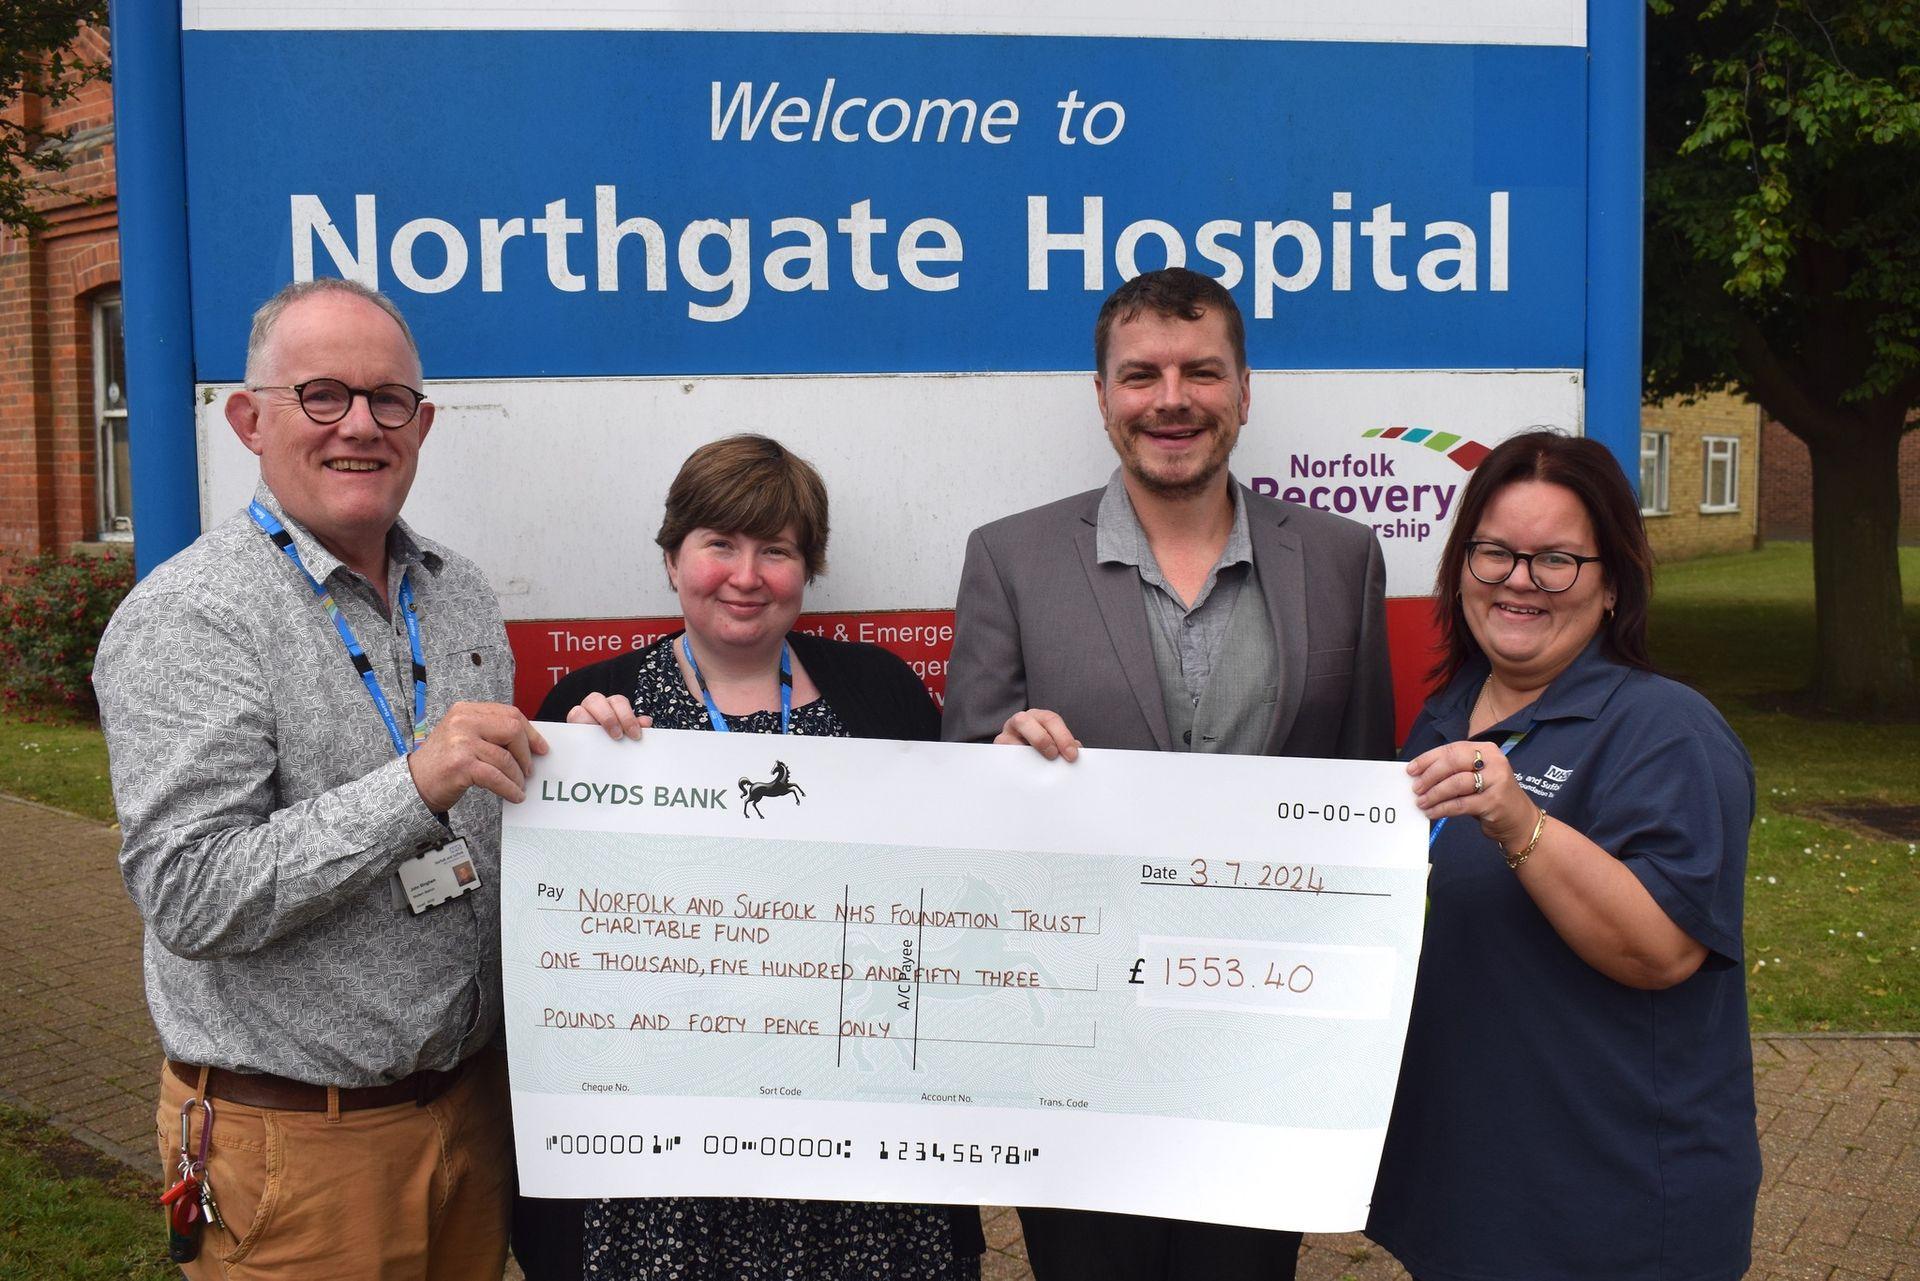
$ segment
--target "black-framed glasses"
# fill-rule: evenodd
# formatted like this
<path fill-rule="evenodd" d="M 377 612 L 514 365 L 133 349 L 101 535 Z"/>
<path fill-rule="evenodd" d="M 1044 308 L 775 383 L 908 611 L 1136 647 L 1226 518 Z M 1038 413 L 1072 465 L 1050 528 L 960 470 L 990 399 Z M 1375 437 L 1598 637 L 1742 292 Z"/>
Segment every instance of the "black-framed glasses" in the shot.
<path fill-rule="evenodd" d="M 1467 567 L 1474 578 L 1487 585 L 1500 585 L 1508 580 L 1520 562 L 1526 562 L 1533 585 L 1543 592 L 1558 593 L 1573 588 L 1583 564 L 1600 562 L 1603 558 L 1596 556 L 1583 556 L 1563 551 L 1517 552 L 1499 543 L 1476 541 L 1467 544 Z"/>
<path fill-rule="evenodd" d="M 390 383 L 371 388 L 355 388 L 335 378 L 318 378 L 288 386 L 260 386 L 249 390 L 289 390 L 295 393 L 301 408 L 309 419 L 319 425 L 332 425 L 346 417 L 356 396 L 366 398 L 371 417 L 382 429 L 395 430 L 405 426 L 412 421 L 425 397 L 423 392 L 402 384 Z"/>

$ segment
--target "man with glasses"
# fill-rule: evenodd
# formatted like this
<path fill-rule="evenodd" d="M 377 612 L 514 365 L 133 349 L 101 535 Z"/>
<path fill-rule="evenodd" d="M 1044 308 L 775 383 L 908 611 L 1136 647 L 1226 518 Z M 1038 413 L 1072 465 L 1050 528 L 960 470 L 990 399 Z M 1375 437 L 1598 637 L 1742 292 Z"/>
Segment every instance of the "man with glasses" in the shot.
<path fill-rule="evenodd" d="M 1393 720 L 1384 620 L 1382 553 L 1370 529 L 1343 518 L 1261 497 L 1231 479 L 1226 462 L 1248 417 L 1250 393 L 1243 324 L 1234 300 L 1217 281 L 1179 267 L 1136 276 L 1105 300 L 1094 327 L 1096 401 L 1120 464 L 1104 487 L 1003 519 L 972 533 L 960 586 L 943 724 L 947 740 L 1028 744 L 1050 759 L 1074 760 L 1080 747 L 1380 759 L 1391 756 Z M 1294 1276 L 1299 1234 L 1066 1210 L 1021 1208 L 1028 1254 L 1038 1281 L 1277 1281 Z M 1184 799 L 1171 793 L 1157 802 L 1178 809 Z"/>
<path fill-rule="evenodd" d="M 168 1212 L 187 1276 L 498 1278 L 504 1264 L 511 1185 L 498 952 L 499 799 L 520 800 L 542 739 L 510 704 L 513 669 L 496 598 L 477 568 L 399 520 L 435 410 L 422 396 L 419 352 L 401 314 L 378 292 L 339 279 L 291 284 L 255 313 L 243 389 L 226 402 L 228 424 L 261 464 L 254 501 L 153 572 L 124 601 L 101 641 L 95 674 L 123 834 L 122 874 L 145 921 L 147 997 L 166 1053 L 158 1118 L 162 1164 L 178 1188 Z M 207 1163 L 181 1171 L 183 1144 Z"/>

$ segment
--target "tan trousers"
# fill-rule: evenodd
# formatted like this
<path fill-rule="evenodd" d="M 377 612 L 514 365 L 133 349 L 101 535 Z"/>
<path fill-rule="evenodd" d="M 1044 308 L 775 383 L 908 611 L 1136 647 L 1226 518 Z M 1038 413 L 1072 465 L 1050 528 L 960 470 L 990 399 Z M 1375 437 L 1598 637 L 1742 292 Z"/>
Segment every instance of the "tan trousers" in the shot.
<path fill-rule="evenodd" d="M 217 1206 L 227 1227 L 204 1228 L 200 1257 L 182 1269 L 189 1281 L 471 1281 L 501 1277 L 506 1256 L 512 1189 L 512 1150 L 504 1055 L 489 1052 L 474 1060 L 454 1087 L 424 1108 L 411 1103 L 344 1113 L 269 1111 L 216 1100 L 209 1167 Z M 163 1068 L 156 1129 L 167 1184 L 177 1179 L 180 1110 L 196 1093 Z M 165 1224 L 156 1210 L 156 1227 L 164 1242 Z"/>

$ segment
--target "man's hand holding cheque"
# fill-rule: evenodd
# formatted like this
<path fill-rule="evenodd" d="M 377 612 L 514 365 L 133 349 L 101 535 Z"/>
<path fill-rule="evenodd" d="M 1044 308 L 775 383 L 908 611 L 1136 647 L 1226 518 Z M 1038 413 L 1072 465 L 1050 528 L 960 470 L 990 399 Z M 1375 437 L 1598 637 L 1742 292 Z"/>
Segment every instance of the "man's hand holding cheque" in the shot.
<path fill-rule="evenodd" d="M 533 757 L 547 752 L 547 742 L 517 709 L 501 703 L 460 702 L 453 705 L 416 751 L 408 756 L 407 764 L 417 790 L 429 809 L 443 814 L 468 788 L 478 787 L 512 803 L 524 800 Z"/>

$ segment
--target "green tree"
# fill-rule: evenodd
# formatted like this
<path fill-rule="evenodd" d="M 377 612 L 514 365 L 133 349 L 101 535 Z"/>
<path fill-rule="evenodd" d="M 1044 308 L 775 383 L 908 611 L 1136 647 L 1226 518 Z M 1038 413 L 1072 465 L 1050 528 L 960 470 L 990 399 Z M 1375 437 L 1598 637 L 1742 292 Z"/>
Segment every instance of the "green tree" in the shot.
<path fill-rule="evenodd" d="M 30 234 L 45 230 L 47 222 L 38 205 L 41 193 L 60 190 L 56 180 L 72 163 L 67 147 L 72 130 L 44 128 L 42 112 L 67 100 L 89 82 L 109 78 L 108 60 L 79 53 L 74 45 L 84 23 L 105 32 L 107 24 L 106 0 L 0 0 L 0 225 Z"/>
<path fill-rule="evenodd" d="M 1809 448 L 1813 472 L 1817 658 L 1810 691 L 1818 705 L 1843 711 L 1908 712 L 1916 703 L 1914 659 L 1903 631 L 1897 544 L 1899 513 L 1897 450 L 1920 402 L 1920 6 L 1913 0 L 1649 0 L 1646 217 L 1646 390 L 1651 396 L 1689 395 L 1730 384 L 1759 402 Z"/>

